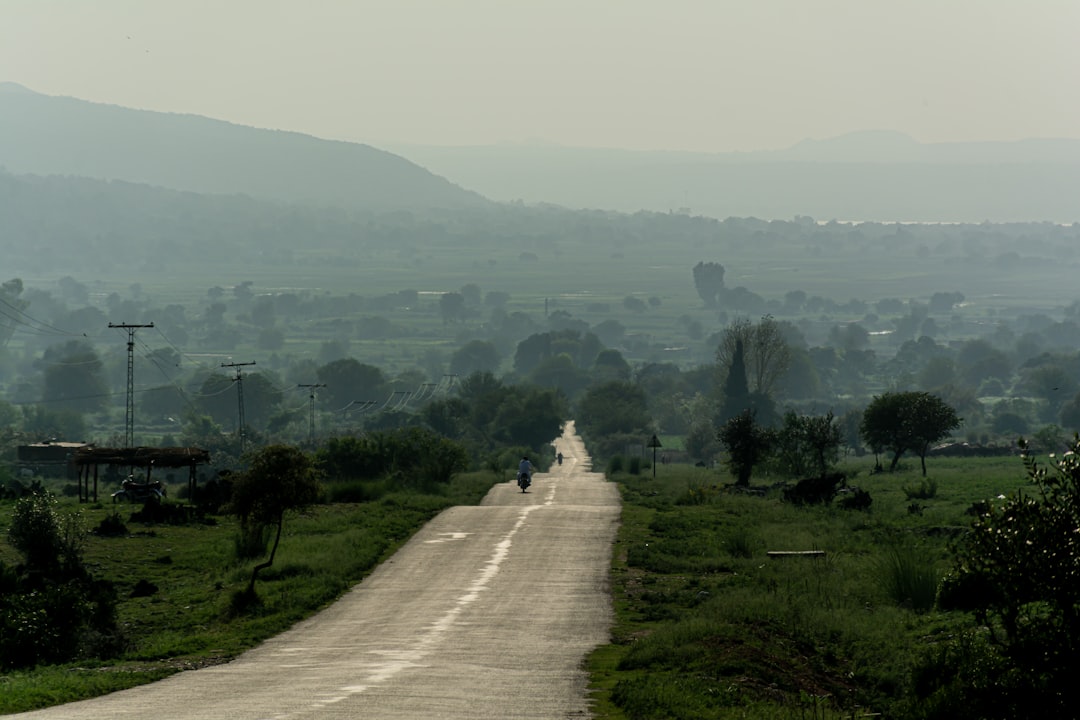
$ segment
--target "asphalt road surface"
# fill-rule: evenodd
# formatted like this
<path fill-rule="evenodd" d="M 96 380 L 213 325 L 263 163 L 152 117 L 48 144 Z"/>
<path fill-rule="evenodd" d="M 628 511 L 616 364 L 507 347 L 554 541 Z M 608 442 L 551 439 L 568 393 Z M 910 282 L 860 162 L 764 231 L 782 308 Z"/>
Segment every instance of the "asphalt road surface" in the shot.
<path fill-rule="evenodd" d="M 227 664 L 178 674 L 163 681 L 80 702 L 8 717 L 86 720 L 215 718 L 220 720 L 337 718 L 480 719 L 540 718 L 546 720 L 588 717 L 587 676 L 581 665 L 586 652 L 607 641 L 611 615 L 608 586 L 611 547 L 618 523 L 619 501 L 616 488 L 592 471 L 583 445 L 570 424 L 555 445 L 565 459 L 547 474 L 536 474 L 530 491 L 522 494 L 513 480 L 494 487 L 481 506 L 451 508 L 433 520 L 396 554 L 332 607 Z"/>

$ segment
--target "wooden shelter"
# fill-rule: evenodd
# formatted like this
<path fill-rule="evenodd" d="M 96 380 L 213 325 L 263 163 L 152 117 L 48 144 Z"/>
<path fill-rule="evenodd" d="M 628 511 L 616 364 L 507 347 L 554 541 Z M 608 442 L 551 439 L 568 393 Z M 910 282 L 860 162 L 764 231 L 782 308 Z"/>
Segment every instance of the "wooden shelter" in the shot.
<path fill-rule="evenodd" d="M 139 482 L 150 483 L 152 471 L 156 468 L 189 468 L 188 487 L 189 497 L 194 498 L 196 489 L 197 466 L 210 463 L 209 451 L 194 447 L 166 447 L 104 448 L 91 446 L 75 450 L 74 460 L 78 473 L 79 495 L 80 502 L 88 502 L 91 498 L 91 474 L 93 479 L 92 498 L 96 503 L 98 496 L 99 465 L 131 468 L 131 475 L 135 475 L 135 467 L 146 472 Z"/>

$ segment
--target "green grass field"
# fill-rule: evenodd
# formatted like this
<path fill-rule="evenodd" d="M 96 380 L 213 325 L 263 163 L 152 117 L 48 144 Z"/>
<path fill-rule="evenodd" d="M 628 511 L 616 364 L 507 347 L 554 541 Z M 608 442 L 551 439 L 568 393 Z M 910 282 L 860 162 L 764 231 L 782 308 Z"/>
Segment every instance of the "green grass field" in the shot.
<path fill-rule="evenodd" d="M 767 477 L 752 481 L 762 494 L 732 493 L 726 473 L 675 465 L 659 466 L 655 481 L 649 473 L 616 476 L 624 501 L 622 524 L 613 555 L 612 588 L 616 618 L 611 644 L 597 649 L 589 659 L 597 717 L 609 719 L 682 718 L 798 718 L 919 717 L 911 673 L 921 655 L 972 625 L 969 616 L 933 610 L 934 593 L 953 562 L 949 543 L 971 524 L 971 503 L 1015 491 L 1026 482 L 1019 458 L 964 460 L 934 458 L 927 469 L 938 490 L 933 497 L 913 500 L 907 494 L 919 489 L 921 478 L 916 463 L 895 474 L 869 474 L 873 462 L 852 460 L 845 465 L 851 484 L 869 492 L 874 500 L 868 510 L 844 510 L 837 506 L 792 506 Z M 769 557 L 769 551 L 824 551 L 822 557 Z"/>

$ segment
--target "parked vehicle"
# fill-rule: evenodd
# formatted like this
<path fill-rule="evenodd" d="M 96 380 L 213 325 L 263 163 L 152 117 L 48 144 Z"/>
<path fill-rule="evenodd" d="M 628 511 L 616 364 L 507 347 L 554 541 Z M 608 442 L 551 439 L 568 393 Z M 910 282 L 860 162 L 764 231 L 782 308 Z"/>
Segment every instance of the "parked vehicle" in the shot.
<path fill-rule="evenodd" d="M 139 482 L 130 477 L 122 482 L 122 489 L 112 494 L 113 503 L 122 501 L 140 503 L 149 500 L 162 500 L 166 495 L 166 487 L 159 481 Z"/>

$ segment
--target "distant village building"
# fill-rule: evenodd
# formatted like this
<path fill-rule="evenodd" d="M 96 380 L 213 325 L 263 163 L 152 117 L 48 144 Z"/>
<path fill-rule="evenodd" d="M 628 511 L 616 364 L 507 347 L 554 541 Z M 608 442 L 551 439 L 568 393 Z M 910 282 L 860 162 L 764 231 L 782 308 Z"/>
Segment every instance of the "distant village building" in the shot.
<path fill-rule="evenodd" d="M 77 472 L 74 457 L 77 451 L 86 448 L 92 447 L 92 443 L 80 442 L 45 441 L 45 442 L 17 446 L 17 468 L 20 473 L 38 475 L 48 477 L 67 477 L 74 480 L 77 476 Z"/>

